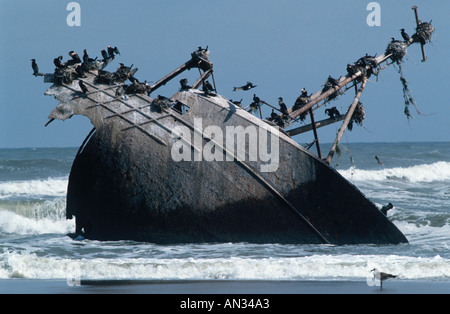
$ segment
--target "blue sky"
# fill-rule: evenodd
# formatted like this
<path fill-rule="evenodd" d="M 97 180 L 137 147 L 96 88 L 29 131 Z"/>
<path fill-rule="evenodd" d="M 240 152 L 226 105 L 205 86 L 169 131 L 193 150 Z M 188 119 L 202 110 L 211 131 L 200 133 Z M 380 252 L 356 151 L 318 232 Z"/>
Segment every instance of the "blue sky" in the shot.
<path fill-rule="evenodd" d="M 0 50 L 0 148 L 17 147 L 78 147 L 92 127 L 87 117 L 76 116 L 66 121 L 56 121 L 45 127 L 49 113 L 57 104 L 56 100 L 43 94 L 50 85 L 31 75 L 30 59 L 35 57 L 42 72 L 54 72 L 53 58 L 62 54 L 67 61 L 69 51 L 74 50 L 80 53 L 86 48 L 91 56 L 100 55 L 100 50 L 109 45 L 120 47 L 121 55 L 106 69 L 115 70 L 117 63 L 133 64 L 139 68 L 136 76 L 141 80 L 155 81 L 189 59 L 190 53 L 199 46 L 209 45 L 218 92 L 227 98 L 242 99 L 245 105 L 252 101 L 253 92 L 269 103 L 276 104 L 279 96 L 291 107 L 303 87 L 312 93 L 320 90 L 329 74 L 335 77 L 346 74 L 346 64 L 355 61 L 365 54 L 382 54 L 391 37 L 400 38 L 400 28 L 405 28 L 411 35 L 416 25 L 411 5 L 419 6 L 419 16 L 426 21 L 432 20 L 436 29 L 433 42 L 425 47 L 429 61 L 421 63 L 420 46 L 410 46 L 403 68 L 411 90 L 421 112 L 429 115 L 420 116 L 412 109 L 413 119 L 408 121 L 403 113 L 404 105 L 399 75 L 393 66 L 382 72 L 378 80 L 373 76 L 361 99 L 366 111 L 364 127 L 355 127 L 353 132 L 347 132 L 342 142 L 450 141 L 450 114 L 449 97 L 444 93 L 449 90 L 450 1 L 377 1 L 381 8 L 381 26 L 369 27 L 366 22 L 368 1 L 356 0 L 319 0 L 315 1 L 293 0 L 185 0 L 77 1 L 81 7 L 81 27 L 69 27 L 66 22 L 68 1 L 48 1 L 0 0 L 0 36 L 2 44 Z M 318 130 L 321 142 L 332 142 L 340 123 Z M 331 103 L 342 112 L 346 111 L 352 100 L 352 92 Z M 258 84 L 257 88 L 248 92 L 232 92 L 232 87 L 244 84 L 248 81 Z M 177 80 L 155 93 L 171 96 L 179 86 Z M 311 142 L 310 135 L 294 138 L 301 143 Z M 324 108 L 316 113 L 316 119 L 324 118 Z M 194 79 L 196 70 L 184 76 Z M 271 110 L 265 109 L 266 117 Z"/>

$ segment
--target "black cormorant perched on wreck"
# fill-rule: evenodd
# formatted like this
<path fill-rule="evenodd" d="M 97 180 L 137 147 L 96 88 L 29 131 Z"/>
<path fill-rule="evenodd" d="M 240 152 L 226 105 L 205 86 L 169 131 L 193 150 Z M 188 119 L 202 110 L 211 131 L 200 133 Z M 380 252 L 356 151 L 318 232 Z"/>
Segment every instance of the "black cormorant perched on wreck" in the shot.
<path fill-rule="evenodd" d="M 101 49 L 101 53 L 104 60 L 107 60 L 109 57 L 107 52 L 103 49 L 102 51 Z"/>
<path fill-rule="evenodd" d="M 112 46 L 107 46 L 107 52 L 109 57 L 113 59 L 114 59 L 115 55 L 114 54 L 114 48 L 110 47 Z"/>
<path fill-rule="evenodd" d="M 107 46 L 107 56 L 112 59 L 114 59 L 116 54 L 119 54 L 120 56 L 120 53 L 117 47 L 112 48 L 111 46 Z M 103 51 L 102 54 L 103 56 Z M 103 57 L 105 57 L 104 55 Z"/>
<path fill-rule="evenodd" d="M 239 87 L 235 87 L 234 86 L 233 91 L 242 90 L 247 91 L 253 88 L 257 87 L 257 85 L 252 84 L 254 83 L 248 82 L 246 83 L 248 84 Z"/>
<path fill-rule="evenodd" d="M 72 51 L 70 51 L 69 54 L 70 55 L 72 59 L 74 64 L 78 63 L 82 63 L 82 60 L 81 59 L 76 52 Z"/>
<path fill-rule="evenodd" d="M 86 94 L 88 91 L 88 89 L 83 82 L 83 81 L 80 80 L 79 82 L 79 86 L 84 94 Z"/>
<path fill-rule="evenodd" d="M 410 36 L 406 33 L 404 28 L 402 28 L 401 31 L 401 36 L 402 36 L 404 40 L 408 42 L 410 40 Z"/>
<path fill-rule="evenodd" d="M 78 76 L 78 77 L 82 78 L 86 78 L 88 76 L 86 76 L 82 65 L 78 65 L 75 67 L 75 71 Z"/>
<path fill-rule="evenodd" d="M 335 119 L 335 117 L 340 116 L 340 112 L 338 111 L 336 107 L 333 107 L 325 110 L 325 114 L 327 114 L 330 118 Z"/>
<path fill-rule="evenodd" d="M 63 57 L 62 56 L 58 56 L 58 57 L 53 60 L 55 61 L 53 61 L 55 66 L 58 68 L 64 68 L 65 66 L 62 62 Z"/>
<path fill-rule="evenodd" d="M 86 49 L 84 49 L 83 52 L 83 62 L 87 62 L 85 63 L 89 62 L 89 56 Z"/>
<path fill-rule="evenodd" d="M 380 211 L 386 216 L 387 216 L 387 212 L 394 207 L 392 203 L 388 203 L 388 205 L 382 207 Z"/>
<path fill-rule="evenodd" d="M 192 87 L 188 85 L 188 80 L 185 78 L 184 78 L 180 80 L 181 89 L 179 90 L 188 90 L 192 88 Z"/>
<path fill-rule="evenodd" d="M 32 63 L 33 74 L 34 76 L 38 76 L 39 74 L 39 69 L 35 59 L 31 59 Z"/>
<path fill-rule="evenodd" d="M 97 57 L 94 59 L 90 58 L 86 50 L 87 49 L 84 49 L 83 60 L 84 63 L 87 63 L 96 61 Z"/>
<path fill-rule="evenodd" d="M 286 104 L 283 102 L 283 98 L 281 97 L 279 97 L 278 100 L 280 108 L 280 112 L 284 115 L 286 116 L 289 115 Z"/>
<path fill-rule="evenodd" d="M 212 95 L 212 93 L 214 90 L 213 86 L 207 81 L 205 80 L 203 83 L 203 92 L 207 95 Z"/>

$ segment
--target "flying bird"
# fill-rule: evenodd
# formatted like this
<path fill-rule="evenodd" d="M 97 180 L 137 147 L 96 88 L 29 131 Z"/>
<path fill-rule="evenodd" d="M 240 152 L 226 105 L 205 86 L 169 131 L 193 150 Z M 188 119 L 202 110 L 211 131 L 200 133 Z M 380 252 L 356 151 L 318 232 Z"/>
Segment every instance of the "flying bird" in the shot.
<path fill-rule="evenodd" d="M 238 87 L 234 87 L 233 91 L 242 90 L 247 91 L 253 88 L 257 87 L 257 85 L 252 84 L 254 83 L 248 82 L 246 83 L 248 84 Z"/>
<path fill-rule="evenodd" d="M 375 156 L 376 161 L 377 159 L 378 164 L 383 165 L 383 164 L 379 158 L 378 156 Z"/>

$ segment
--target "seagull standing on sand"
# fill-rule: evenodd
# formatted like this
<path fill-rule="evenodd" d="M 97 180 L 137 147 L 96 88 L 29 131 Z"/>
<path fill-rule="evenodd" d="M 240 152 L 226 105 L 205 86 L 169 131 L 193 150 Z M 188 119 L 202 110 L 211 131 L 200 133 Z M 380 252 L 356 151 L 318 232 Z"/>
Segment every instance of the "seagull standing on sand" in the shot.
<path fill-rule="evenodd" d="M 376 280 L 380 282 L 380 290 L 382 289 L 382 285 L 383 281 L 393 278 L 398 278 L 396 277 L 398 276 L 387 273 L 381 272 L 377 269 L 375 268 L 371 270 L 375 279 Z"/>

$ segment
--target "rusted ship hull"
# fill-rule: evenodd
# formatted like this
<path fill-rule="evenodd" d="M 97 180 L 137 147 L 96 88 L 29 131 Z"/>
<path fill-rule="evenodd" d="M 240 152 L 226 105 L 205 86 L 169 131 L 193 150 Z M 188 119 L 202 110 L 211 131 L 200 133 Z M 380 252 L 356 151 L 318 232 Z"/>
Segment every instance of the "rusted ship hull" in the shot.
<path fill-rule="evenodd" d="M 213 64 L 209 59 L 209 51 L 200 47 L 191 54 L 191 59 L 152 85 L 140 82 L 133 76 L 138 69 L 122 65 L 113 73 L 103 70 L 114 58 L 116 48 L 102 51 L 103 60 L 90 59 L 87 55 L 81 60 L 75 52 L 69 52 L 72 59 L 63 65 L 55 59 L 56 68 L 53 74 L 35 73 L 53 84 L 45 94 L 53 96 L 60 102 L 49 116 L 49 123 L 55 119 L 64 120 L 76 115 L 88 116 L 96 131 L 83 145 L 76 157 L 70 174 L 67 198 L 67 218 L 76 218 L 76 235 L 91 239 L 106 240 L 126 239 L 158 243 L 239 242 L 267 243 L 386 244 L 406 243 L 407 239 L 385 215 L 354 186 L 329 166 L 343 134 L 356 115 L 358 124 L 364 119 L 364 111 L 359 100 L 369 77 L 392 64 L 401 62 L 411 44 L 420 42 L 425 61 L 424 44 L 431 40 L 434 29 L 430 24 L 419 20 L 414 6 L 417 28 L 412 38 L 404 41 L 391 40 L 384 54 L 377 56 L 366 55 L 347 67 L 347 74 L 337 79 L 329 77 L 323 89 L 309 96 L 304 89 L 292 108 L 280 110 L 273 118 L 280 128 L 255 116 L 219 95 L 211 92 L 215 90 L 205 79 L 213 75 Z M 333 117 L 316 125 L 313 111 L 353 87 L 356 95 L 345 116 Z M 180 81 L 181 90 L 170 98 L 161 97 L 151 98 L 151 94 L 181 73 L 196 67 L 202 75 L 189 87 L 185 78 Z M 344 120 L 326 160 L 322 158 L 316 127 Z M 318 155 L 314 155 L 289 137 L 305 130 L 313 129 Z M 312 125 L 284 131 L 285 123 L 301 122 L 309 113 Z M 254 95 L 250 108 L 258 110 L 263 103 L 275 108 Z M 197 90 L 203 84 L 203 91 Z"/>
<path fill-rule="evenodd" d="M 67 199 L 67 218 L 75 216 L 77 233 L 88 239 L 109 240 L 125 239 L 158 243 L 235 242 L 271 243 L 387 244 L 406 243 L 407 239 L 361 192 L 327 164 L 306 150 L 289 137 L 219 96 L 208 96 L 197 90 L 179 92 L 173 99 L 191 109 L 182 116 L 171 109 L 159 112 L 151 106 L 137 110 L 122 108 L 126 115 L 121 117 L 99 106 L 89 108 L 84 105 L 82 111 L 91 118 L 97 130 L 76 157 L 70 174 Z M 196 149 L 192 142 L 184 141 L 191 148 L 192 161 L 173 161 L 172 147 L 180 142 L 180 137 L 173 136 L 172 131 L 178 126 L 188 127 L 193 134 L 202 132 L 196 128 L 194 119 L 202 117 L 203 129 L 210 125 L 219 126 L 225 135 L 227 126 L 267 128 L 270 142 L 271 137 L 278 135 L 280 160 L 276 171 L 260 172 L 261 161 L 239 160 L 235 156 L 229 161 L 194 161 Z M 215 139 L 202 137 L 201 147 Z"/>

